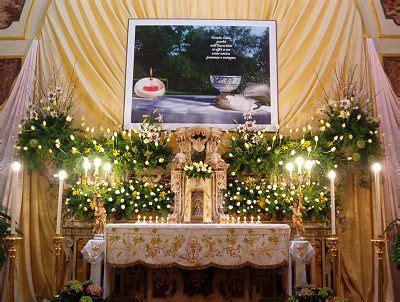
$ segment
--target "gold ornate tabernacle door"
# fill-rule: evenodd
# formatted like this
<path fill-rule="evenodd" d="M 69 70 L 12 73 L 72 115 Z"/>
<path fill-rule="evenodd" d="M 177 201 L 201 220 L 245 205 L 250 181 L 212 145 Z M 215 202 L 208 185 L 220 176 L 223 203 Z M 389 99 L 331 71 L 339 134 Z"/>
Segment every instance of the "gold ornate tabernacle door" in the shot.
<path fill-rule="evenodd" d="M 186 178 L 184 206 L 184 223 L 194 223 L 198 222 L 211 223 L 212 221 L 212 192 L 211 179 L 191 178 Z"/>

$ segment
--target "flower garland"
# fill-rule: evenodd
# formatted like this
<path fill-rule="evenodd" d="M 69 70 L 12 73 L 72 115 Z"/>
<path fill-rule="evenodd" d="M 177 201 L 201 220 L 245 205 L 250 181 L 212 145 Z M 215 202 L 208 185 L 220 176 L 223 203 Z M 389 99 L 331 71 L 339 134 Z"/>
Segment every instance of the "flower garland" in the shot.
<path fill-rule="evenodd" d="M 193 162 L 192 164 L 184 166 L 184 170 L 188 178 L 200 178 L 205 179 L 210 177 L 212 173 L 212 168 L 207 164 L 201 161 L 199 162 Z"/>

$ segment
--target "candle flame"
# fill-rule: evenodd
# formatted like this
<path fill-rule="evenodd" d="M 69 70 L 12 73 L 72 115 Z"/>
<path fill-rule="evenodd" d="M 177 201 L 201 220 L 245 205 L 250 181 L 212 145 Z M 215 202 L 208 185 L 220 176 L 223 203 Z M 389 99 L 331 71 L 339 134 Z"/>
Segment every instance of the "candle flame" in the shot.
<path fill-rule="evenodd" d="M 152 80 L 153 74 L 152 66 L 150 66 L 150 80 Z"/>

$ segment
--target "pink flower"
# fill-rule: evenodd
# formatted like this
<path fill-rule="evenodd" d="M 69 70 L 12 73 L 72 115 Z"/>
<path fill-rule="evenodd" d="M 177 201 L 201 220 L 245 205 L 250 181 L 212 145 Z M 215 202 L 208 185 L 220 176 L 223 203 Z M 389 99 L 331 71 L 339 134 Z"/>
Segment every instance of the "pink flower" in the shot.
<path fill-rule="evenodd" d="M 252 138 L 252 142 L 256 144 L 257 143 L 261 140 L 260 139 L 258 136 L 253 136 Z"/>
<path fill-rule="evenodd" d="M 246 126 L 244 125 L 239 125 L 237 128 L 238 131 L 240 132 L 244 132 L 246 128 Z"/>
<path fill-rule="evenodd" d="M 155 141 L 155 142 L 158 141 L 159 136 L 158 133 L 155 133 L 151 135 L 150 140 Z"/>
<path fill-rule="evenodd" d="M 340 104 L 343 108 L 347 110 L 350 106 L 350 100 L 346 99 L 342 99 L 341 101 L 340 99 Z"/>
<path fill-rule="evenodd" d="M 86 291 L 90 296 L 95 297 L 101 297 L 102 293 L 103 293 L 103 289 L 99 285 L 95 284 L 91 284 L 86 287 Z"/>
<path fill-rule="evenodd" d="M 246 120 L 245 125 L 248 129 L 252 129 L 255 125 L 255 121 L 247 121 Z"/>

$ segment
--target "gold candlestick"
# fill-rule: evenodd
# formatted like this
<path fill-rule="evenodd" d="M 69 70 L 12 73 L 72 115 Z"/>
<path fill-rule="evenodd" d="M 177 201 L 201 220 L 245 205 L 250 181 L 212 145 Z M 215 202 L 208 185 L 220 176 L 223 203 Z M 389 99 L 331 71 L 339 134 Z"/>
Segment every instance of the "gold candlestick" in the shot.
<path fill-rule="evenodd" d="M 59 269 L 60 258 L 62 249 L 62 242 L 64 238 L 64 237 L 59 234 L 55 234 L 57 235 L 53 237 L 54 248 L 55 258 L 54 283 L 54 295 L 57 296 L 59 291 L 60 286 L 59 282 L 60 278 Z"/>
<path fill-rule="evenodd" d="M 374 245 L 376 248 L 376 252 L 378 263 L 378 302 L 380 302 L 384 301 L 383 290 L 384 277 L 383 274 L 383 256 L 385 244 L 386 239 L 379 235 L 377 239 L 372 239 L 371 241 Z"/>
<path fill-rule="evenodd" d="M 15 279 L 16 257 L 17 255 L 18 247 L 22 239 L 23 238 L 19 236 L 14 234 L 8 236 L 4 238 L 6 243 L 8 253 L 10 261 L 9 271 L 8 282 L 8 302 L 14 302 L 14 297 L 15 285 L 14 281 Z"/>
<path fill-rule="evenodd" d="M 338 241 L 339 243 L 338 237 L 337 237 L 331 236 L 333 237 L 326 238 L 328 248 L 331 255 L 333 271 L 333 288 L 335 295 L 339 295 L 339 271 L 338 250 Z"/>

